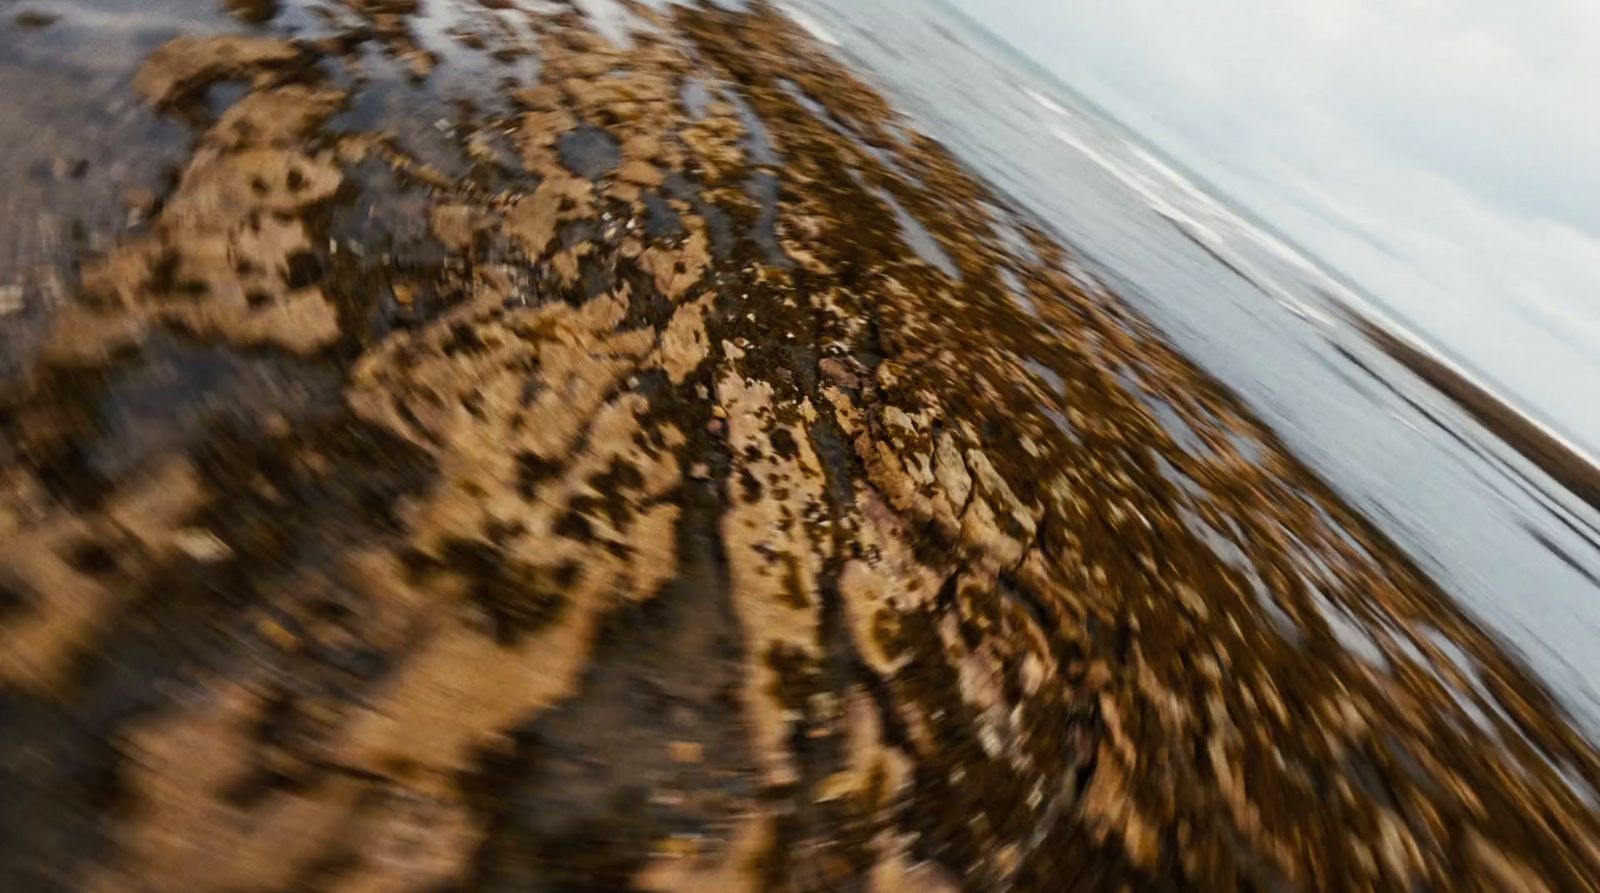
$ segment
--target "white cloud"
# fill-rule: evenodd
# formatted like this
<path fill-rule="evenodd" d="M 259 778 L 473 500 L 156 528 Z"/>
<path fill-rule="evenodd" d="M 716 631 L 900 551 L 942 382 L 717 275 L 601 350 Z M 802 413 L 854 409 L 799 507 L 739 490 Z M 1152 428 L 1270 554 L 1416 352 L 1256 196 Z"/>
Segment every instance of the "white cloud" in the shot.
<path fill-rule="evenodd" d="M 1600 446 L 1600 116 L 1591 112 L 1600 82 L 1600 4 L 1575 0 L 1327 0 L 1287 4 L 1271 0 L 1218 0 L 1200 5 L 1165 0 L 959 0 L 961 5 L 1009 40 L 1415 321 L 1437 340 L 1586 442 Z"/>

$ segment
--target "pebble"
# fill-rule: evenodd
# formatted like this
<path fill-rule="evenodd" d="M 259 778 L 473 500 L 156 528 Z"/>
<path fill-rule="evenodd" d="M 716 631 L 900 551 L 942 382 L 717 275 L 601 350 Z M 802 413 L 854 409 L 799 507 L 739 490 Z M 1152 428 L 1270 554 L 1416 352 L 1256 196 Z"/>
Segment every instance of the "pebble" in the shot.
<path fill-rule="evenodd" d="M 15 18 L 16 25 L 23 28 L 45 28 L 59 20 L 55 14 L 29 9 L 18 12 Z"/>
<path fill-rule="evenodd" d="M 668 749 L 669 755 L 673 761 L 682 764 L 700 763 L 703 759 L 703 745 L 697 742 L 677 741 L 669 744 Z"/>
<path fill-rule="evenodd" d="M 262 619 L 257 625 L 258 631 L 267 642 L 282 651 L 293 651 L 299 642 L 291 632 L 275 619 L 268 617 Z"/>
<path fill-rule="evenodd" d="M 203 563 L 215 563 L 233 555 L 231 548 L 208 530 L 201 528 L 185 528 L 174 537 L 174 544 L 178 550 L 194 560 Z"/>
<path fill-rule="evenodd" d="M 694 855 L 699 849 L 699 842 L 695 837 L 680 835 L 676 835 L 657 842 L 656 851 L 659 856 L 670 858 L 682 858 Z"/>
<path fill-rule="evenodd" d="M 64 157 L 56 157 L 51 164 L 51 172 L 55 179 L 62 181 L 70 179 L 80 179 L 88 172 L 89 162 L 84 159 L 72 159 Z"/>
<path fill-rule="evenodd" d="M 21 285 L 0 286 L 0 318 L 21 312 L 25 307 L 24 290 Z"/>
<path fill-rule="evenodd" d="M 140 187 L 135 187 L 126 191 L 122 197 L 123 203 L 130 211 L 136 212 L 141 216 L 149 214 L 154 208 L 158 200 L 157 196 L 153 191 Z"/>

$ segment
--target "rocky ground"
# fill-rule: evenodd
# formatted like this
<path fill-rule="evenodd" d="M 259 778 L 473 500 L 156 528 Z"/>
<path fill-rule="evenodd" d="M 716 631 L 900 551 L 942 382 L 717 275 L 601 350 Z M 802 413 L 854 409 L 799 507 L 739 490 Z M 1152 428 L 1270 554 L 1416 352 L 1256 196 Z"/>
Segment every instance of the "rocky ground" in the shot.
<path fill-rule="evenodd" d="M 84 251 L 0 407 L 0 890 L 110 893 L 555 891 L 1584 890 L 1600 887 L 1600 757 L 1526 671 L 1220 389 L 1083 269 L 1055 236 L 976 178 L 774 8 L 614 6 L 605 19 L 537 0 L 343 0 L 284 6 L 238 2 L 236 32 L 172 39 L 145 60 L 132 89 L 194 139 L 164 190 L 129 198 L 135 221 L 111 246 Z"/>

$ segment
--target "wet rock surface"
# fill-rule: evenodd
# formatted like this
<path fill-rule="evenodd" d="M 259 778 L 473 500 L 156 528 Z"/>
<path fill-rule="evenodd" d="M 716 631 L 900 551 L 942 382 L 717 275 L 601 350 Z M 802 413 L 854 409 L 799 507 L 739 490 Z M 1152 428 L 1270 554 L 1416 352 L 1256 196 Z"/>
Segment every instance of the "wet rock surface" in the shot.
<path fill-rule="evenodd" d="M 1533 678 L 1225 393 L 1074 264 L 1069 248 L 902 121 L 882 97 L 773 8 L 607 6 L 605 18 L 557 3 L 351 0 L 327 4 L 234 4 L 237 33 L 181 35 L 153 50 L 127 89 L 193 138 L 172 177 L 112 244 L 79 253 L 30 361 L 4 378 L 0 423 L 0 889 L 126 891 L 1374 889 L 1591 890 L 1600 876 L 1599 757 Z"/>

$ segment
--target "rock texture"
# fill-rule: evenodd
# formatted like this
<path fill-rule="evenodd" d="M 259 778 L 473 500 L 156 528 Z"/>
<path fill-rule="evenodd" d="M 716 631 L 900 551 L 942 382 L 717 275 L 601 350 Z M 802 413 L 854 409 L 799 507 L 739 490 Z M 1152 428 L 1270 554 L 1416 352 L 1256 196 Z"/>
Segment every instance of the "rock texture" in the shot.
<path fill-rule="evenodd" d="M 550 890 L 740 891 L 1593 889 L 1600 874 L 1599 757 L 1527 672 L 1212 382 L 1072 261 L 1068 248 L 899 118 L 884 99 L 770 6 L 653 8 L 625 2 L 632 46 L 615 46 L 562 4 L 459 3 L 448 28 L 421 28 L 418 3 L 351 0 L 288 36 L 182 38 L 155 52 L 135 86 L 147 101 L 199 121 L 192 157 L 139 234 L 86 263 L 77 299 L 55 319 L 52 345 L 0 413 L 5 502 L 0 519 L 0 828 L 0 888 L 23 890 L 337 891 Z M 119 442 L 104 420 L 155 368 L 172 435 Z M 221 81 L 243 89 L 208 118 L 200 96 Z M 225 390 L 245 370 L 274 386 Z"/>

